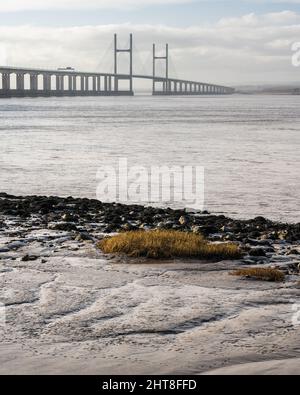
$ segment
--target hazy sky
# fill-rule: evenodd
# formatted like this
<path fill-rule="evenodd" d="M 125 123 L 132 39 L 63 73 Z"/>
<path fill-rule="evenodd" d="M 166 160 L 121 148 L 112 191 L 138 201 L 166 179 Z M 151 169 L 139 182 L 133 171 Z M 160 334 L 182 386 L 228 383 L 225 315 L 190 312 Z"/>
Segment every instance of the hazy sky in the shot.
<path fill-rule="evenodd" d="M 300 42 L 300 0 L 242 0 L 236 1 L 226 0 L 66 0 L 10 0 L 0 2 L 0 63 L 5 64 L 56 68 L 60 66 L 71 66 L 84 70 L 110 71 L 112 60 L 111 46 L 113 32 L 119 32 L 121 44 L 126 45 L 129 33 L 134 32 L 136 52 L 135 61 L 136 72 L 151 72 L 151 48 L 153 41 L 159 44 L 170 43 L 172 57 L 171 75 L 185 78 L 229 84 L 276 82 L 300 82 L 300 68 L 293 67 L 291 63 L 292 52 L 291 47 L 294 42 Z M 125 54 L 120 61 L 125 64 Z"/>

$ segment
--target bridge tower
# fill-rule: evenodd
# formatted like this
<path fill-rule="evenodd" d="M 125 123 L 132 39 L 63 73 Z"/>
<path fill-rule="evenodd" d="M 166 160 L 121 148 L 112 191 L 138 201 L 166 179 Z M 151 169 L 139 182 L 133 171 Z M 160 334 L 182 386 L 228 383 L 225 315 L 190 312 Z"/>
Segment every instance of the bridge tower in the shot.
<path fill-rule="evenodd" d="M 155 94 L 156 90 L 156 83 L 162 81 L 162 79 L 158 77 L 156 77 L 156 61 L 159 60 L 165 60 L 166 65 L 165 70 L 166 70 L 165 74 L 165 78 L 163 82 L 163 90 L 166 94 L 170 89 L 169 82 L 169 45 L 167 44 L 166 43 L 165 56 L 157 56 L 156 53 L 156 44 L 153 44 L 153 94 Z"/>
<path fill-rule="evenodd" d="M 115 73 L 114 80 L 115 81 L 114 88 L 115 92 L 119 92 L 119 80 L 128 80 L 129 82 L 129 94 L 134 94 L 133 91 L 133 34 L 130 34 L 130 41 L 129 48 L 125 49 L 119 49 L 118 46 L 118 38 L 117 34 L 114 34 L 114 75 Z M 118 75 L 118 53 L 129 53 L 129 76 L 127 77 L 122 76 Z"/>

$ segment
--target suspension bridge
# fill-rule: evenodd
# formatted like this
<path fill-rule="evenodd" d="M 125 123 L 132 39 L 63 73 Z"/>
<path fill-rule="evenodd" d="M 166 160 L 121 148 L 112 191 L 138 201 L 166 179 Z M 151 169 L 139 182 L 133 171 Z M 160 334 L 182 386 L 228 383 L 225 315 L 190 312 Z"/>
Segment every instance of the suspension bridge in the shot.
<path fill-rule="evenodd" d="M 83 72 L 75 70 L 70 67 L 62 69 L 53 70 L 5 66 L 5 67 L 0 66 L 0 98 L 21 97 L 79 96 L 134 96 L 134 90 L 133 82 L 137 79 L 148 80 L 152 80 L 152 94 L 169 96 L 176 95 L 224 95 L 233 94 L 235 90 L 229 87 L 207 83 L 173 78 L 169 76 L 169 45 L 166 43 L 166 50 L 164 56 L 158 56 L 155 43 L 153 46 L 153 52 L 152 56 L 153 68 L 152 75 L 142 75 L 133 73 L 133 34 L 130 35 L 129 47 L 123 48 L 118 48 L 118 38 L 116 33 L 114 36 L 114 73 L 90 72 Z M 125 74 L 119 73 L 118 64 L 118 53 L 125 53 L 129 55 L 129 73 Z M 162 60 L 165 64 L 165 73 L 162 77 L 157 75 L 157 62 Z"/>

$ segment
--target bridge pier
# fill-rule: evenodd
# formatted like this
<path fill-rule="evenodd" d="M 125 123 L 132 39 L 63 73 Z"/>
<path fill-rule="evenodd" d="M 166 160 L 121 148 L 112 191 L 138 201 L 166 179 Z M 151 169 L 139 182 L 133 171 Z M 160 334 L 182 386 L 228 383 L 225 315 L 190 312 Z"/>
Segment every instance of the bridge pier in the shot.
<path fill-rule="evenodd" d="M 73 90 L 73 76 L 69 75 L 68 78 L 68 88 L 69 92 L 72 92 Z"/>
<path fill-rule="evenodd" d="M 30 90 L 33 91 L 37 91 L 38 87 L 37 80 L 37 74 L 30 74 Z"/>
<path fill-rule="evenodd" d="M 73 76 L 73 92 L 77 92 L 77 76 Z"/>
<path fill-rule="evenodd" d="M 50 75 L 46 74 L 43 74 L 43 91 L 46 92 L 50 91 L 51 89 L 51 80 Z"/>
<path fill-rule="evenodd" d="M 4 91 L 6 91 L 10 90 L 10 73 L 3 73 L 2 76 L 2 86 Z"/>
<path fill-rule="evenodd" d="M 21 90 L 24 89 L 24 75 L 19 73 L 17 73 L 16 76 L 16 88 L 17 90 Z"/>

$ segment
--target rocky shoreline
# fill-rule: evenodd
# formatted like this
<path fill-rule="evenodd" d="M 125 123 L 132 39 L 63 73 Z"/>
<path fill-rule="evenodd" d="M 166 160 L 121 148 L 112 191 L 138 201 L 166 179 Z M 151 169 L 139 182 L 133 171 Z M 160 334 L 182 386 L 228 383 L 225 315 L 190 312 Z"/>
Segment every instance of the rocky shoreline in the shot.
<path fill-rule="evenodd" d="M 170 229 L 200 233 L 213 242 L 237 242 L 245 253 L 245 257 L 242 263 L 250 265 L 257 264 L 270 264 L 277 268 L 281 268 L 288 274 L 298 273 L 300 262 L 300 224 L 287 224 L 276 222 L 260 217 L 249 220 L 241 220 L 229 218 L 223 215 L 213 215 L 206 212 L 188 212 L 184 210 L 178 210 L 130 205 L 124 205 L 117 203 L 103 203 L 97 200 L 68 197 L 67 198 L 38 196 L 14 196 L 4 193 L 0 193 L 0 233 L 11 236 L 6 245 L 0 245 L 0 253 L 6 253 L 23 245 L 18 239 L 28 231 L 41 229 L 61 233 L 63 237 L 67 237 L 78 243 L 86 241 L 96 242 L 106 234 L 128 230 L 147 229 Z M 29 255 L 22 258 L 31 259 Z"/>

